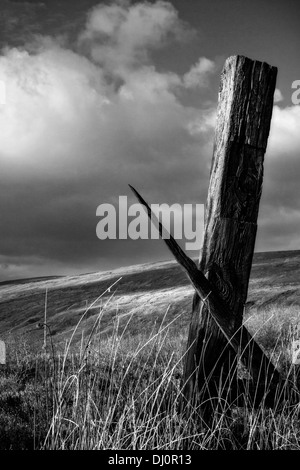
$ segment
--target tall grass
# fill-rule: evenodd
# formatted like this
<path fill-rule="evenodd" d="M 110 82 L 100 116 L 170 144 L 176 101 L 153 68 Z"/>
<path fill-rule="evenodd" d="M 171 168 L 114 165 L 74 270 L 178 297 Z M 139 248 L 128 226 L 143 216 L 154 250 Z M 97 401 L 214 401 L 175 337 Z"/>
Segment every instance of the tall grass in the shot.
<path fill-rule="evenodd" d="M 242 406 L 231 402 L 229 397 L 212 397 L 217 403 L 209 428 L 203 420 L 199 407 L 207 397 L 200 391 L 198 406 L 186 413 L 179 413 L 179 404 L 182 393 L 182 371 L 187 332 L 175 328 L 179 317 L 167 321 L 167 312 L 160 325 L 154 325 L 152 331 L 143 331 L 132 335 L 130 328 L 132 315 L 124 316 L 118 311 L 112 320 L 114 324 L 113 333 L 106 338 L 101 332 L 101 320 L 105 309 L 104 305 L 88 335 L 81 338 L 80 347 L 75 341 L 78 324 L 64 348 L 58 352 L 49 335 L 47 350 L 32 351 L 24 339 L 11 341 L 9 349 L 11 360 L 6 369 L 0 374 L 0 448 L 75 449 L 187 450 L 214 449 L 300 449 L 299 406 L 290 404 L 289 396 L 283 405 L 270 409 L 262 405 L 255 409 L 246 393 Z M 292 331 L 284 316 L 285 323 L 274 322 L 274 312 L 266 318 L 257 314 L 247 317 L 246 324 L 286 376 L 296 379 L 294 367 L 290 364 L 289 351 Z M 84 312 L 79 322 L 83 322 L 88 311 L 95 302 Z M 220 382 L 220 392 L 223 386 Z"/>

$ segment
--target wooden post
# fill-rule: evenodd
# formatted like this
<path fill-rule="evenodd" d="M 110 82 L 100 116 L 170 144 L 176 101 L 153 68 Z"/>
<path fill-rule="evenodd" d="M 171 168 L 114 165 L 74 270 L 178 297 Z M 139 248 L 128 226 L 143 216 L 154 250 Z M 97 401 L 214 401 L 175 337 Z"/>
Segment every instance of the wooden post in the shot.
<path fill-rule="evenodd" d="M 295 392 L 296 403 L 299 403 L 299 393 L 292 383 L 283 380 L 278 371 L 264 353 L 262 349 L 244 326 L 240 330 L 236 330 L 234 326 L 234 317 L 226 304 L 221 298 L 216 288 L 204 275 L 197 267 L 193 260 L 188 257 L 170 234 L 166 239 L 162 236 L 166 234 L 166 231 L 147 203 L 137 191 L 130 185 L 129 185 L 139 201 L 145 208 L 152 223 L 154 223 L 158 229 L 159 233 L 179 264 L 183 268 L 200 298 L 203 303 L 209 306 L 209 313 L 216 323 L 223 335 L 230 348 L 238 355 L 242 348 L 241 360 L 244 364 L 251 372 L 254 380 L 257 385 L 254 389 L 255 401 L 257 403 L 268 394 L 268 402 L 273 403 L 273 398 L 277 397 L 277 403 L 281 399 L 284 388 L 289 390 Z M 182 395 L 181 405 L 181 409 L 185 409 L 186 401 Z M 284 383 L 285 387 L 281 387 Z M 271 394 L 271 401 L 269 398 Z"/>
<path fill-rule="evenodd" d="M 272 113 L 277 71 L 275 67 L 240 56 L 234 56 L 227 59 L 221 76 L 217 120 L 209 189 L 206 208 L 204 241 L 199 267 L 206 277 L 217 289 L 219 294 L 231 313 L 231 318 L 235 331 L 241 328 L 244 308 L 246 300 L 257 229 L 257 219 L 262 188 L 264 155 L 266 150 Z M 194 395 L 195 391 L 208 386 L 210 394 L 215 394 L 221 379 L 229 386 L 228 377 L 233 377 L 236 364 L 237 357 L 209 312 L 209 300 L 204 304 L 197 293 L 195 293 L 187 347 L 184 375 L 184 395 L 189 402 Z"/>

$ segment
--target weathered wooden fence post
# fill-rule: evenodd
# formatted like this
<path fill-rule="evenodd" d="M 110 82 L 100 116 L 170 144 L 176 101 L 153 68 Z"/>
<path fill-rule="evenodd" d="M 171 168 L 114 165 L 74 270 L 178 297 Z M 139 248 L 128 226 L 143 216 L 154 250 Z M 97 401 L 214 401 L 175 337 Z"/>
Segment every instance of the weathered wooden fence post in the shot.
<path fill-rule="evenodd" d="M 289 401 L 299 402 L 299 389 L 288 379 L 284 379 L 242 323 L 252 262 L 257 228 L 257 219 L 263 179 L 263 163 L 270 126 L 277 72 L 277 68 L 239 56 L 233 56 L 226 61 L 221 79 L 214 151 L 206 213 L 204 242 L 199 267 L 187 256 L 171 235 L 164 237 L 162 224 L 152 212 L 150 206 L 134 188 L 129 185 L 139 201 L 144 206 L 151 221 L 158 227 L 160 235 L 188 276 L 196 291 L 193 303 L 193 312 L 189 333 L 183 377 L 183 391 L 180 407 L 183 411 L 187 404 L 198 400 L 198 391 L 205 391 L 200 397 L 206 401 L 211 416 L 217 400 L 230 397 L 229 392 L 236 393 L 236 367 L 238 356 L 251 373 L 253 383 L 247 383 L 248 397 L 253 399 L 254 407 L 263 400 L 271 407 L 285 400 L 286 392 L 290 393 Z"/>
<path fill-rule="evenodd" d="M 217 120 L 209 189 L 206 208 L 204 243 L 199 268 L 216 288 L 232 314 L 235 330 L 241 328 L 256 237 L 258 211 L 262 188 L 264 155 L 266 150 L 272 113 L 277 71 L 275 67 L 240 56 L 234 56 L 227 59 L 221 76 Z M 214 396 L 219 386 L 221 377 L 223 383 L 230 387 L 228 377 L 233 378 L 237 357 L 209 312 L 209 300 L 204 304 L 197 293 L 195 293 L 187 347 L 184 374 L 184 395 L 189 402 L 197 390 L 208 387 L 209 393 Z"/>

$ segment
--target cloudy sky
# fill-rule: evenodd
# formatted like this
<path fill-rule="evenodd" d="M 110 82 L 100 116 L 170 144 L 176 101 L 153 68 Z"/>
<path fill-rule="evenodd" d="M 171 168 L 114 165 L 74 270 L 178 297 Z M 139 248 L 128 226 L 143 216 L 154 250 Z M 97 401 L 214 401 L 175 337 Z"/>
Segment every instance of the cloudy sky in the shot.
<path fill-rule="evenodd" d="M 117 204 L 120 195 L 127 195 L 130 203 L 136 202 L 128 187 L 128 182 L 136 187 L 149 203 L 204 203 L 207 195 L 219 81 L 223 63 L 228 56 L 238 54 L 269 63 L 279 68 L 271 131 L 265 161 L 265 173 L 256 251 L 300 249 L 300 207 L 299 192 L 300 168 L 300 106 L 292 103 L 292 83 L 300 78 L 300 59 L 299 0 L 208 0 L 130 1 L 69 0 L 17 1 L 0 0 L 0 83 L 5 84 L 5 99 L 0 106 L 0 280 L 43 275 L 83 273 L 138 263 L 171 258 L 161 240 L 99 240 L 96 235 L 96 208 L 103 203 Z"/>

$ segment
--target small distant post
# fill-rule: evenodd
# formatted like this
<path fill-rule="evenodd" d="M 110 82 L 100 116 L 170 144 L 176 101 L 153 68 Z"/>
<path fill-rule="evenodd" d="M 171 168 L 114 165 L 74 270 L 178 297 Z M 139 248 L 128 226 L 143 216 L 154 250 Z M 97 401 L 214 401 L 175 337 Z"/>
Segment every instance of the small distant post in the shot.
<path fill-rule="evenodd" d="M 297 324 L 292 326 L 291 329 L 291 358 L 292 366 L 293 380 L 295 384 L 297 384 L 300 368 L 300 327 L 299 323 Z"/>
<path fill-rule="evenodd" d="M 5 365 L 6 363 L 6 346 L 4 341 L 0 340 L 0 363 L 1 365 Z"/>
<path fill-rule="evenodd" d="M 295 367 L 295 365 L 299 366 L 300 362 L 300 336 L 299 325 L 296 325 L 292 330 L 292 363 Z"/>

